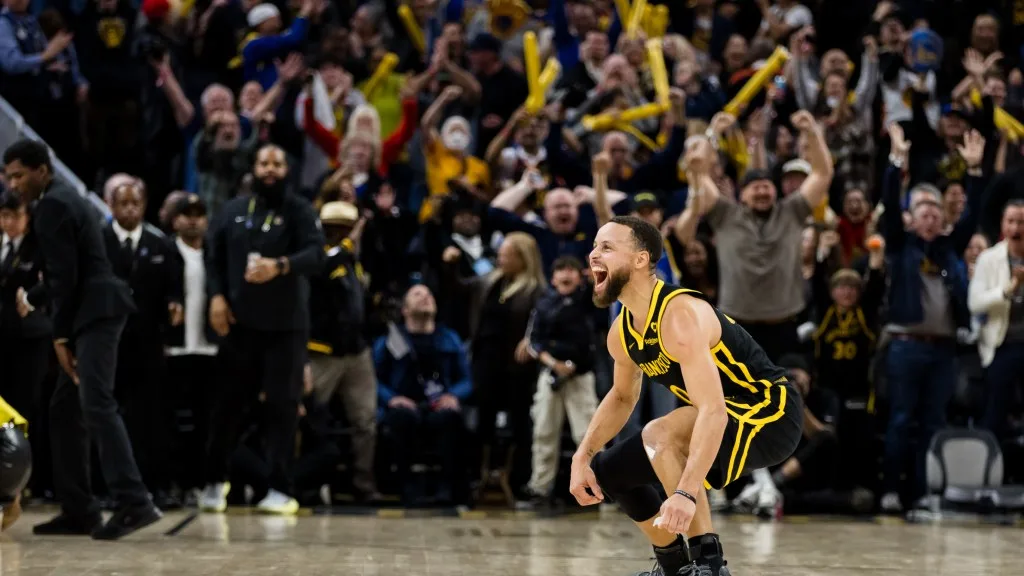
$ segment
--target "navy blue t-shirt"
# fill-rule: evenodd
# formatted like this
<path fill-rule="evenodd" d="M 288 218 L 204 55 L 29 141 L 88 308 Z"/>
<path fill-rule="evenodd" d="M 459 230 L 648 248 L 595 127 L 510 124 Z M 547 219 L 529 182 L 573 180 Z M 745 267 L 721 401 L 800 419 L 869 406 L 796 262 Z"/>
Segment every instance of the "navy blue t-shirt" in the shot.
<path fill-rule="evenodd" d="M 534 222 L 527 222 L 514 213 L 499 208 L 489 207 L 488 217 L 494 228 L 504 233 L 520 231 L 531 235 L 537 242 L 546 276 L 550 276 L 552 265 L 558 257 L 568 255 L 575 256 L 585 265 L 592 250 L 598 227 L 597 217 L 592 206 L 588 204 L 579 205 L 576 231 L 568 235 L 557 235 L 549 229 L 541 218 Z"/>

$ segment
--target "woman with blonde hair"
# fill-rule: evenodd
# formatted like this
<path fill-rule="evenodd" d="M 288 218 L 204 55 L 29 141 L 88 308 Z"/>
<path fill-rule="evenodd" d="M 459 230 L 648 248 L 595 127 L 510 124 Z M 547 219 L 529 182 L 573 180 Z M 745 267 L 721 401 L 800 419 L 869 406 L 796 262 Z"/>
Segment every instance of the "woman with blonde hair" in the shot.
<path fill-rule="evenodd" d="M 530 361 L 526 336 L 530 317 L 535 304 L 547 285 L 536 240 L 526 233 L 514 232 L 506 235 L 498 251 L 497 270 L 460 284 L 468 290 L 471 333 L 471 369 L 476 399 L 480 409 L 479 431 L 484 448 L 482 469 L 489 470 L 496 426 L 511 430 L 513 446 L 507 456 L 494 460 L 500 465 L 512 461 L 511 475 L 504 487 L 523 487 L 529 478 L 531 453 L 532 427 L 529 414 L 536 377 L 536 364 Z M 452 273 L 457 269 L 455 258 L 445 258 Z M 498 423 L 499 414 L 506 415 Z"/>

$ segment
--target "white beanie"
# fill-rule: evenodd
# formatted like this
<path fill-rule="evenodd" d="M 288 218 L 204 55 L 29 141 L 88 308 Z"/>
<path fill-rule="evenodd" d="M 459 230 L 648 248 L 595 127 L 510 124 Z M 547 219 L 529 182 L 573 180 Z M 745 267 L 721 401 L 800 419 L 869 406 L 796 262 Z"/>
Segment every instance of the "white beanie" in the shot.
<path fill-rule="evenodd" d="M 264 3 L 256 6 L 248 12 L 247 19 L 248 26 L 252 28 L 257 27 L 272 18 L 281 16 L 278 9 L 274 4 Z"/>

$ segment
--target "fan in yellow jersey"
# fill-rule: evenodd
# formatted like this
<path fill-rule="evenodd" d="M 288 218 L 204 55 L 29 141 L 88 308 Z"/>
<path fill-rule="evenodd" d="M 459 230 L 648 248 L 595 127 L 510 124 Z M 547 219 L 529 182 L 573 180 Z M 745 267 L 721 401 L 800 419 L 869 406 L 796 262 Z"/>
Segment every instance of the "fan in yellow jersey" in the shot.
<path fill-rule="evenodd" d="M 617 299 L 624 308 L 609 332 L 607 347 L 615 362 L 613 387 L 601 403 L 573 460 L 571 490 L 581 505 L 595 504 L 609 495 L 652 542 L 659 565 L 647 574 L 673 576 L 729 576 L 717 535 L 713 533 L 705 487 L 721 488 L 746 472 L 781 463 L 793 453 L 801 437 L 802 413 L 800 396 L 747 332 L 710 304 L 700 293 L 658 281 L 653 271 L 662 251 L 662 237 L 656 228 L 635 217 L 616 217 L 599 230 L 589 260 L 594 279 L 594 303 L 605 308 Z M 649 423 L 641 433 L 597 455 L 598 451 L 622 429 L 637 401 L 642 375 L 669 389 L 687 405 Z M 658 484 L 671 496 L 662 502 Z"/>
<path fill-rule="evenodd" d="M 32 465 L 31 449 L 26 436 L 28 422 L 0 397 L 0 517 L 0 530 L 5 530 L 18 519 L 21 513 L 20 499 L 22 491 L 30 478 Z"/>

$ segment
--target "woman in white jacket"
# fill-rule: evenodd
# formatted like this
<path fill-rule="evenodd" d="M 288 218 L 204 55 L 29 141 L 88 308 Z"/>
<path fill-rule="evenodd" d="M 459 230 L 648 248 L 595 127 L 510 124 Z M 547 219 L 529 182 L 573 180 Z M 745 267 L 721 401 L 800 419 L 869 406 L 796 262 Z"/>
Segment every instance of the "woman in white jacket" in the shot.
<path fill-rule="evenodd" d="M 979 353 L 986 372 L 986 406 L 982 426 L 998 434 L 1006 422 L 1006 409 L 1014 382 L 1020 381 L 1024 372 L 1024 200 L 1013 200 L 1005 206 L 1001 226 L 1003 240 L 980 254 L 969 287 L 968 303 L 971 313 L 980 318 Z"/>

